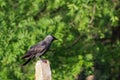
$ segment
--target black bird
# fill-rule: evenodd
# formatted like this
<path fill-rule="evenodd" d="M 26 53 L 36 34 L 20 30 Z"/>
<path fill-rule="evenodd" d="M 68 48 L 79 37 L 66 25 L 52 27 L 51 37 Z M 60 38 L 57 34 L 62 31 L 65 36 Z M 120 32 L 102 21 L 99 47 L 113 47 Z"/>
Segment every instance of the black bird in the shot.
<path fill-rule="evenodd" d="M 27 58 L 28 59 L 23 65 L 23 66 L 27 64 L 30 60 L 36 57 L 41 56 L 46 53 L 46 50 L 47 52 L 50 47 L 51 43 L 55 40 L 58 40 L 53 36 L 51 35 L 47 35 L 49 36 L 45 36 L 47 37 L 42 41 L 35 45 L 30 48 L 22 58 L 23 59 Z"/>

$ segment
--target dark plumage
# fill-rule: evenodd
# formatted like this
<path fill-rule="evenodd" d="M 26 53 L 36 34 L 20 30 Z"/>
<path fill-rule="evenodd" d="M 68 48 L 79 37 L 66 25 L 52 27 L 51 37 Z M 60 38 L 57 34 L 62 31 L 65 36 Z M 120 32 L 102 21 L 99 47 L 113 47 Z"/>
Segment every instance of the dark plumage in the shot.
<path fill-rule="evenodd" d="M 50 47 L 51 43 L 55 40 L 57 39 L 53 36 L 52 35 L 48 35 L 44 40 L 35 45 L 30 48 L 22 58 L 22 59 L 27 58 L 28 60 L 22 65 L 26 65 L 32 58 L 40 56 L 44 54 Z"/>

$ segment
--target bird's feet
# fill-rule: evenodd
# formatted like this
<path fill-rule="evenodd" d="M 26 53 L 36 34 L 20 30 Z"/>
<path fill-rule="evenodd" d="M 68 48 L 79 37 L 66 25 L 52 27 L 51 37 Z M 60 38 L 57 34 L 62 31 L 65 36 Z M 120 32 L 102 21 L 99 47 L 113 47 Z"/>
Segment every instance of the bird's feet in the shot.
<path fill-rule="evenodd" d="M 45 59 L 40 57 L 40 59 L 42 62 L 47 63 L 49 61 Z"/>
<path fill-rule="evenodd" d="M 41 59 L 42 62 L 47 63 L 48 61 L 44 59 Z"/>

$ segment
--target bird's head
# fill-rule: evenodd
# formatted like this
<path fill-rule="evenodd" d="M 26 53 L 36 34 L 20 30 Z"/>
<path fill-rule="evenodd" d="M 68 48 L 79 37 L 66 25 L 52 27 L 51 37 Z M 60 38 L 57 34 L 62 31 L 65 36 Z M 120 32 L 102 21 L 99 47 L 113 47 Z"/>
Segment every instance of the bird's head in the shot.
<path fill-rule="evenodd" d="M 45 39 L 52 41 L 57 40 L 57 38 L 51 35 L 48 35 Z"/>

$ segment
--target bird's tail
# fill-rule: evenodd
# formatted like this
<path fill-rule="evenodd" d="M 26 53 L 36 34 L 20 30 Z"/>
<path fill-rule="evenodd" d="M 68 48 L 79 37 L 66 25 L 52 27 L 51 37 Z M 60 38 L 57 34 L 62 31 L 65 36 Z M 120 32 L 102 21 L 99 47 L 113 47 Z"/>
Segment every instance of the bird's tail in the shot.
<path fill-rule="evenodd" d="M 29 58 L 26 62 L 21 65 L 24 66 L 29 62 L 30 62 L 31 58 Z"/>

